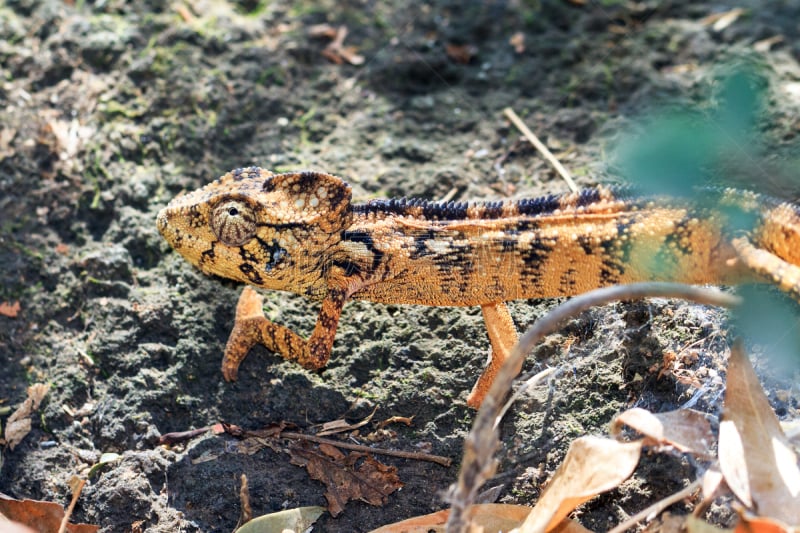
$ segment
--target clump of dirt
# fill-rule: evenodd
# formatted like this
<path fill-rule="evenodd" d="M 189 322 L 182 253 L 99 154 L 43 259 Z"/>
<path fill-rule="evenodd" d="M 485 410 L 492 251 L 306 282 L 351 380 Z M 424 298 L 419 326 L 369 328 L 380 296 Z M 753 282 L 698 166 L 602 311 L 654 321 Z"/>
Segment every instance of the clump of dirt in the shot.
<path fill-rule="evenodd" d="M 280 420 L 305 428 L 344 416 L 360 418 L 377 406 L 375 419 L 414 415 L 413 427 L 393 426 L 382 447 L 424 449 L 457 462 L 447 469 L 430 463 L 384 459 L 398 468 L 404 487 L 382 508 L 354 502 L 338 518 L 322 517 L 319 531 L 360 531 L 445 507 L 442 496 L 456 476 L 462 443 L 474 415 L 463 403 L 489 349 L 478 310 L 347 304 L 335 344 L 332 363 L 318 374 L 299 369 L 256 347 L 241 368 L 237 383 L 224 383 L 218 370 L 239 289 L 235 284 L 202 275 L 171 251 L 156 232 L 156 212 L 181 191 L 192 190 L 235 167 L 258 165 L 279 171 L 308 167 L 346 176 L 358 201 L 387 195 L 454 199 L 510 198 L 562 191 L 567 189 L 554 172 L 505 120 L 501 109 L 511 105 L 585 185 L 614 177 L 607 172 L 607 151 L 617 135 L 656 102 L 702 102 L 719 65 L 741 54 L 753 57 L 773 82 L 767 120 L 776 153 L 797 138 L 798 8 L 785 2 L 736 2 L 750 8 L 744 18 L 718 30 L 701 18 L 724 8 L 725 2 L 6 2 L 0 7 L 0 301 L 21 303 L 16 318 L 0 316 L 0 402 L 15 406 L 31 381 L 53 385 L 33 432 L 14 450 L 5 450 L 0 477 L 2 492 L 67 503 L 73 473 L 85 474 L 103 451 L 122 454 L 91 477 L 75 510 L 75 520 L 99 524 L 103 531 L 231 531 L 238 520 L 240 474 L 247 474 L 254 516 L 303 505 L 324 505 L 323 488 L 281 454 L 263 449 L 254 455 L 236 453 L 229 437 L 209 435 L 175 446 L 158 446 L 158 436 L 223 421 L 254 429 Z M 627 404 L 662 409 L 684 404 L 697 390 L 650 369 L 690 345 L 701 353 L 690 368 L 707 374 L 722 373 L 727 323 L 724 314 L 672 302 L 621 304 L 582 314 L 536 352 L 557 361 L 567 361 L 553 388 L 537 392 L 521 402 L 503 428 L 502 502 L 531 503 L 575 435 L 600 431 Z M 679 458 L 654 458 L 637 479 L 584 507 L 582 520 L 593 529 L 609 528 L 622 508 L 627 514 L 696 473 Z M 317 309 L 305 299 L 277 292 L 265 296 L 268 317 L 299 332 L 310 332 Z M 359 65 L 331 63 L 320 53 L 327 43 L 307 33 L 312 24 L 346 25 L 347 40 L 366 60 Z M 521 330 L 554 302 L 521 302 L 512 307 Z M 770 382 L 783 414 L 797 414 L 797 397 L 775 394 L 791 388 L 780 381 Z M 719 408 L 718 386 L 703 391 L 695 404 L 715 413 Z"/>

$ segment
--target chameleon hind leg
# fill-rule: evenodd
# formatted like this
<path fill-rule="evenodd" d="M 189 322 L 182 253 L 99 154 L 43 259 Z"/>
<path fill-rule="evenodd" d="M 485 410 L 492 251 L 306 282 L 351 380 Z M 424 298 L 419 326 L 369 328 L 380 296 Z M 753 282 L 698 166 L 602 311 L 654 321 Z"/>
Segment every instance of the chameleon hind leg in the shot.
<path fill-rule="evenodd" d="M 276 353 L 285 359 L 296 362 L 308 369 L 318 369 L 324 367 L 328 362 L 342 308 L 346 299 L 344 291 L 331 291 L 323 301 L 314 330 L 307 341 L 289 329 L 268 320 L 263 313 L 263 297 L 249 286 L 244 288 L 237 304 L 235 322 L 227 343 L 222 364 L 223 377 L 227 381 L 236 381 L 238 372 L 238 368 L 254 345 L 263 344 L 267 349 Z"/>
<path fill-rule="evenodd" d="M 518 335 L 511 316 L 505 303 L 501 302 L 481 306 L 484 320 L 491 346 L 491 354 L 490 359 L 483 372 L 475 384 L 467 399 L 467 405 L 475 409 L 479 408 L 490 388 L 499 370 L 511 352 L 518 339 Z M 522 369 L 518 367 L 516 374 Z"/>
<path fill-rule="evenodd" d="M 738 258 L 749 271 L 769 280 L 800 303 L 800 267 L 786 261 L 766 250 L 755 246 L 745 237 L 740 237 L 731 240 Z"/>

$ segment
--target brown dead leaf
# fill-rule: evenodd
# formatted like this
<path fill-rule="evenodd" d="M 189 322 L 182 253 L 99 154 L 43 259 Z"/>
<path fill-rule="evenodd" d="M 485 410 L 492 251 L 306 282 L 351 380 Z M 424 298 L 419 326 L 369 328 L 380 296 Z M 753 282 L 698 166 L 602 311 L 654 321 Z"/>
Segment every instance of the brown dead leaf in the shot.
<path fill-rule="evenodd" d="M 344 46 L 344 41 L 348 34 L 348 30 L 346 26 L 341 26 L 335 28 L 327 24 L 312 25 L 307 31 L 309 36 L 327 38 L 332 40 L 321 52 L 324 57 L 335 64 L 342 64 L 346 62 L 352 65 L 360 65 L 364 63 L 365 58 L 357 53 L 357 47 L 353 46 Z"/>
<path fill-rule="evenodd" d="M 42 400 L 49 390 L 49 384 L 38 383 L 30 386 L 27 390 L 28 397 L 23 402 L 8 418 L 5 430 L 5 439 L 10 449 L 13 450 L 31 430 L 31 423 L 30 416 L 39 406 Z"/>
<path fill-rule="evenodd" d="M 520 529 L 522 533 L 553 531 L 577 506 L 599 494 L 614 489 L 631 475 L 639 461 L 643 441 L 623 443 L 610 439 L 588 436 L 578 438 L 572 442 L 566 456 L 538 501 Z"/>
<path fill-rule="evenodd" d="M 796 533 L 799 529 L 777 521 L 762 517 L 751 517 L 741 514 L 739 522 L 733 531 L 735 533 Z"/>
<path fill-rule="evenodd" d="M 610 432 L 615 436 L 621 432 L 622 425 L 626 425 L 645 436 L 645 445 L 659 444 L 664 445 L 670 445 L 683 452 L 689 452 L 701 455 L 707 454 L 714 441 L 709 422 L 702 413 L 688 409 L 684 409 L 662 413 L 653 413 L 640 408 L 634 408 L 626 411 L 617 416 L 612 422 Z"/>
<path fill-rule="evenodd" d="M 723 420 L 720 425 L 719 438 L 719 454 L 720 468 L 730 489 L 745 505 L 759 515 L 794 525 L 800 525 L 800 471 L 795 453 L 780 426 L 741 343 L 737 342 L 732 348 L 728 368 Z"/>
<path fill-rule="evenodd" d="M 445 47 L 446 54 L 449 58 L 457 63 L 464 64 L 468 64 L 478 52 L 477 47 L 467 44 L 459 45 L 448 43 Z"/>
<path fill-rule="evenodd" d="M 509 44 L 514 48 L 515 53 L 522 54 L 525 50 L 525 34 L 522 32 L 516 32 L 511 36 L 509 40 Z"/>
<path fill-rule="evenodd" d="M 21 308 L 20 302 L 18 300 L 12 303 L 10 302 L 0 302 L 0 315 L 7 316 L 5 317 L 13 318 L 17 317 L 19 312 Z"/>
<path fill-rule="evenodd" d="M 344 509 L 345 504 L 352 499 L 358 499 L 374 506 L 386 505 L 388 495 L 403 486 L 398 477 L 396 468 L 382 464 L 366 454 L 358 452 L 351 452 L 346 456 L 340 453 L 342 457 L 335 459 L 306 445 L 292 445 L 289 450 L 292 464 L 305 467 L 311 477 L 324 483 L 327 488 L 325 495 L 328 502 L 328 509 L 332 516 L 338 516 Z"/>
<path fill-rule="evenodd" d="M 32 500 L 17 500 L 0 494 L 0 513 L 9 519 L 20 523 L 32 528 L 36 531 L 44 531 L 53 532 L 58 531 L 64 515 L 64 509 L 58 504 L 51 502 Z M 69 533 L 94 533 L 100 530 L 98 526 L 86 524 L 68 524 L 65 530 Z"/>
<path fill-rule="evenodd" d="M 412 426 L 414 416 L 409 417 L 399 416 L 393 416 L 378 423 L 377 424 L 377 429 L 382 429 L 390 424 L 399 423 L 405 424 L 407 426 Z"/>
<path fill-rule="evenodd" d="M 339 419 L 329 422 L 323 424 L 321 430 L 315 435 L 320 437 L 348 431 L 352 431 L 361 427 L 370 422 L 379 407 L 377 405 L 371 413 L 360 421 L 352 424 L 343 419 Z"/>
<path fill-rule="evenodd" d="M 470 506 L 468 514 L 473 526 L 483 527 L 484 533 L 495 533 L 501 531 L 509 531 L 519 526 L 532 509 L 528 506 L 505 504 L 480 504 Z M 443 510 L 431 514 L 420 516 L 383 526 L 369 533 L 426 533 L 431 532 L 444 533 L 449 515 L 449 510 Z"/>
<path fill-rule="evenodd" d="M 728 11 L 709 15 L 701 19 L 700 23 L 705 26 L 711 26 L 712 30 L 716 32 L 720 32 L 732 24 L 746 12 L 743 8 L 735 8 Z"/>

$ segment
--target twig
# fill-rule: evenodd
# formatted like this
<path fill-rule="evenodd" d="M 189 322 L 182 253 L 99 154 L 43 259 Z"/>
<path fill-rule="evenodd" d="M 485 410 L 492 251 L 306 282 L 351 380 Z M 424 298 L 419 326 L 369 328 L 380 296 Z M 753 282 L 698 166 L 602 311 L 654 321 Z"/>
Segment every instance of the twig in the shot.
<path fill-rule="evenodd" d="M 252 518 L 252 508 L 250 503 L 249 486 L 246 474 L 242 473 L 240 477 L 241 484 L 239 494 L 241 509 L 239 521 L 237 528 L 249 522 Z"/>
<path fill-rule="evenodd" d="M 618 300 L 627 300 L 651 297 L 669 297 L 680 298 L 703 304 L 731 307 L 739 304 L 740 298 L 717 291 L 676 283 L 647 282 L 602 288 L 580 295 L 558 306 L 529 328 L 514 347 L 511 353 L 502 366 L 481 406 L 469 435 L 465 439 L 463 460 L 457 483 L 451 487 L 449 500 L 452 505 L 447 526 L 448 533 L 467 531 L 468 523 L 465 510 L 475 501 L 478 491 L 485 481 L 495 473 L 496 463 L 493 456 L 500 442 L 494 427 L 503 399 L 517 374 L 517 370 L 533 347 L 547 335 L 555 331 L 564 320 L 592 307 Z"/>
<path fill-rule="evenodd" d="M 452 459 L 446 457 L 416 452 L 410 452 L 377 448 L 362 445 L 354 444 L 299 433 L 283 431 L 279 436 L 291 439 L 304 440 L 321 444 L 326 444 L 340 448 L 369 453 L 379 454 L 403 458 L 433 462 L 449 468 L 452 463 Z"/>
<path fill-rule="evenodd" d="M 73 488 L 73 495 L 70 504 L 66 510 L 63 517 L 58 530 L 58 533 L 65 533 L 69 525 L 69 521 L 73 512 L 78 499 L 86 482 L 86 479 L 78 479 Z"/>
<path fill-rule="evenodd" d="M 538 373 L 523 383 L 517 389 L 508 399 L 503 406 L 500 412 L 496 418 L 494 428 L 495 426 L 495 430 L 510 407 L 527 389 L 537 384 L 555 372 L 558 368 L 552 367 L 544 370 Z"/>
<path fill-rule="evenodd" d="M 571 191 L 575 192 L 579 190 L 578 186 L 576 185 L 569 172 L 550 151 L 527 126 L 517 114 L 510 108 L 505 108 L 503 112 L 520 131 L 526 138 L 543 156 L 554 168 L 565 181 L 568 185 Z"/>
<path fill-rule="evenodd" d="M 673 504 L 689 496 L 701 486 L 703 478 L 700 477 L 683 489 L 657 502 L 624 521 L 607 533 L 622 533 L 635 525 L 640 521 L 648 519 L 648 517 L 657 515 Z"/>

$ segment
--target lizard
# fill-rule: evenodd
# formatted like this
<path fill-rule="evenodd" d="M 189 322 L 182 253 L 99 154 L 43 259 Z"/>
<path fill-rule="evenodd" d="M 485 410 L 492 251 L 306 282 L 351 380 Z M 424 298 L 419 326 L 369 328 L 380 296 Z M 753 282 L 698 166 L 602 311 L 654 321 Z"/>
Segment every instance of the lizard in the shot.
<path fill-rule="evenodd" d="M 517 332 L 505 302 L 521 299 L 570 296 L 604 286 L 650 280 L 727 285 L 764 277 L 800 301 L 800 207 L 755 193 L 733 189 L 709 189 L 704 200 L 638 193 L 626 187 L 599 186 L 578 192 L 531 199 L 479 202 L 434 202 L 417 199 L 377 199 L 353 204 L 351 187 L 341 178 L 323 172 L 307 171 L 275 173 L 257 167 L 237 168 L 198 190 L 177 196 L 157 214 L 157 228 L 170 246 L 201 271 L 247 284 L 237 304 L 234 325 L 223 355 L 222 371 L 225 381 L 236 381 L 239 366 L 253 346 L 259 344 L 308 369 L 320 369 L 328 363 L 343 305 L 352 298 L 387 304 L 415 304 L 433 306 L 480 306 L 491 346 L 490 360 L 467 398 L 467 405 L 478 409 L 499 369 L 517 340 Z M 308 339 L 264 317 L 262 298 L 249 286 L 288 291 L 322 303 L 315 326 Z"/>

